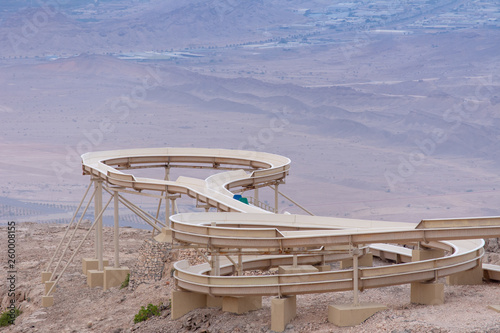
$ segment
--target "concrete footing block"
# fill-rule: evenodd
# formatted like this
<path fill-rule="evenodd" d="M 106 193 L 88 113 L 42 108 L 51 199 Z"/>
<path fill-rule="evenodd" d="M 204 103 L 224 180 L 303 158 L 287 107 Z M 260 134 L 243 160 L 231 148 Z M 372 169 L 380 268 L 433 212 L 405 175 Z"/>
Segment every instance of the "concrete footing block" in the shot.
<path fill-rule="evenodd" d="M 197 293 L 174 290 L 171 295 L 171 318 L 175 320 L 181 317 L 191 311 L 198 308 L 203 308 L 207 305 L 207 300 L 206 295 Z"/>
<path fill-rule="evenodd" d="M 500 305 L 489 305 L 488 308 L 493 310 L 497 312 L 500 312 Z"/>
<path fill-rule="evenodd" d="M 206 295 L 206 307 L 209 308 L 222 308 L 223 302 L 223 297 L 219 297 L 208 295 Z"/>
<path fill-rule="evenodd" d="M 48 281 L 50 281 L 51 275 L 52 277 L 52 272 L 43 271 L 41 274 L 41 279 L 43 284 L 44 283 Z"/>
<path fill-rule="evenodd" d="M 53 296 L 42 296 L 42 302 L 41 306 L 44 307 L 50 307 L 54 304 L 54 300 Z"/>
<path fill-rule="evenodd" d="M 430 283 L 416 282 L 411 284 L 411 303 L 429 305 L 439 305 L 444 303 L 444 283 Z"/>
<path fill-rule="evenodd" d="M 228 312 L 239 314 L 245 313 L 250 311 L 255 310 L 262 308 L 262 296 L 248 296 L 246 297 L 223 297 L 222 308 L 223 311 Z"/>
<path fill-rule="evenodd" d="M 104 271 L 92 270 L 88 270 L 87 273 L 87 282 L 88 286 L 92 288 L 97 287 L 103 287 L 104 285 Z"/>
<path fill-rule="evenodd" d="M 90 270 L 98 270 L 99 266 L 98 267 L 99 261 L 100 260 L 93 258 L 83 258 L 82 261 L 82 270 L 83 274 L 87 275 L 87 272 Z M 103 266 L 108 266 L 108 260 L 103 260 Z"/>
<path fill-rule="evenodd" d="M 423 249 L 419 250 L 412 250 L 412 260 L 413 262 L 433 259 L 444 257 L 445 251 L 441 249 Z"/>
<path fill-rule="evenodd" d="M 358 265 L 361 267 L 372 267 L 373 265 L 373 254 L 371 253 L 366 253 L 366 254 L 359 257 L 358 260 Z M 352 268 L 353 266 L 353 259 L 351 258 L 347 258 L 349 259 L 344 259 L 340 261 L 340 269 L 345 269 Z"/>
<path fill-rule="evenodd" d="M 451 275 L 446 277 L 446 284 L 451 285 L 479 285 L 483 284 L 483 271 L 482 266 L 480 263 L 479 266 L 469 270 Z"/>
<path fill-rule="evenodd" d="M 104 270 L 104 274 L 103 289 L 106 290 L 113 287 L 121 286 L 121 285 L 125 280 L 127 276 L 130 272 L 130 269 L 127 267 L 113 268 L 115 267 L 105 267 Z"/>
<path fill-rule="evenodd" d="M 46 281 L 44 284 L 44 288 L 45 292 L 43 293 L 48 294 L 49 291 L 55 283 L 55 281 Z"/>
<path fill-rule="evenodd" d="M 341 327 L 348 326 L 355 326 L 363 322 L 370 317 L 376 313 L 383 310 L 388 308 L 384 305 L 373 303 L 361 303 L 357 305 L 352 304 L 338 305 L 330 305 L 328 311 L 328 318 L 329 322 Z"/>
<path fill-rule="evenodd" d="M 164 228 L 166 227 L 162 228 L 162 232 L 158 234 L 158 235 L 154 237 L 155 240 L 162 243 L 166 242 L 168 243 L 172 243 L 172 230 L 169 228 Z"/>
<path fill-rule="evenodd" d="M 318 270 L 320 272 L 324 272 L 331 271 L 331 266 L 329 265 L 318 265 L 320 266 L 315 266 Z"/>
<path fill-rule="evenodd" d="M 287 297 L 279 298 L 275 298 L 271 300 L 271 331 L 282 332 L 285 330 L 286 326 L 296 315 L 296 296 L 289 296 Z"/>
<path fill-rule="evenodd" d="M 318 268 L 315 267 L 311 265 L 299 265 L 297 266 L 279 266 L 278 269 L 278 274 L 294 274 L 307 273 L 311 273 L 318 272 Z"/>

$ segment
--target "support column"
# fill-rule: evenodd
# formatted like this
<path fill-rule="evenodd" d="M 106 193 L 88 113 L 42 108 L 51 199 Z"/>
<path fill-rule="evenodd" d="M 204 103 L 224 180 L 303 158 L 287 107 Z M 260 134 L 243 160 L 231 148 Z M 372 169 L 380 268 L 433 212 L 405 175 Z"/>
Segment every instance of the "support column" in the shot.
<path fill-rule="evenodd" d="M 433 305 L 444 304 L 444 283 L 437 283 L 437 278 L 433 281 L 425 282 L 415 282 L 411 283 L 411 302 L 416 304 Z M 438 249 L 429 249 L 421 248 L 419 243 L 419 249 L 412 251 L 412 262 L 418 261 L 435 259 L 444 256 L 444 250 Z"/>
<path fill-rule="evenodd" d="M 387 309 L 387 307 L 383 305 L 375 303 L 359 303 L 359 264 L 358 259 L 360 251 L 357 247 L 353 249 L 353 304 L 337 305 L 330 305 L 328 311 L 328 320 L 338 326 L 355 326 L 361 323 L 379 311 Z"/>
<path fill-rule="evenodd" d="M 170 228 L 170 201 L 168 198 L 168 192 L 165 192 L 165 223 L 166 227 Z"/>
<path fill-rule="evenodd" d="M 258 208 L 259 206 L 259 191 L 257 187 L 254 190 L 254 194 L 255 204 Z"/>
<path fill-rule="evenodd" d="M 271 330 L 277 332 L 282 332 L 285 330 L 286 326 L 296 315 L 296 296 L 286 296 L 288 297 L 276 298 L 271 299 Z"/>
<path fill-rule="evenodd" d="M 94 221 L 96 220 L 99 214 L 98 205 L 98 180 L 94 178 L 93 182 L 94 186 L 95 195 L 94 196 Z M 98 253 L 99 249 L 98 248 L 99 240 L 99 236 L 98 227 L 96 223 L 95 230 L 95 238 L 94 242 L 95 252 L 94 258 L 98 261 Z"/>
<path fill-rule="evenodd" d="M 373 254 L 369 252 L 365 254 L 358 257 L 358 263 L 359 267 L 372 267 L 373 265 Z M 344 259 L 340 261 L 340 269 L 345 269 L 353 267 L 353 259 L 351 258 L 347 258 L 349 259 Z"/>
<path fill-rule="evenodd" d="M 240 314 L 255 310 L 262 308 L 262 297 L 260 296 L 233 297 L 229 296 L 224 296 L 222 303 L 222 311 Z"/>
<path fill-rule="evenodd" d="M 101 215 L 102 207 L 102 179 L 97 179 L 93 182 L 96 189 L 96 192 L 94 200 L 95 210 L 95 218 L 99 217 L 98 218 L 96 224 L 96 258 L 98 261 L 98 270 L 102 272 L 104 267 L 103 262 L 103 236 L 102 213 Z"/>
<path fill-rule="evenodd" d="M 356 248 L 353 253 L 353 302 L 354 306 L 358 306 L 359 304 L 359 279 L 358 260 L 359 250 Z"/>
<path fill-rule="evenodd" d="M 202 308 L 206 307 L 207 303 L 207 296 L 203 294 L 174 290 L 171 295 L 172 306 L 171 318 L 175 320 L 181 317 L 185 314 L 197 308 Z"/>
<path fill-rule="evenodd" d="M 87 277 L 87 283 L 91 288 L 104 285 L 104 265 L 109 263 L 103 260 L 103 237 L 102 212 L 103 208 L 102 204 L 102 179 L 95 177 L 94 182 L 95 191 L 94 202 L 95 216 L 94 216 L 96 232 L 95 247 L 96 251 L 95 260 L 90 260 L 82 259 L 82 268 Z"/>
<path fill-rule="evenodd" d="M 469 270 L 451 275 L 446 277 L 446 285 L 479 285 L 483 284 L 483 273 L 482 264 L 481 260 L 478 260 L 477 266 Z"/>
<path fill-rule="evenodd" d="M 275 213 L 277 214 L 279 210 L 278 205 L 279 200 L 278 197 L 279 192 L 278 187 L 279 183 L 276 183 L 275 188 Z"/>
<path fill-rule="evenodd" d="M 209 275 L 216 276 L 220 276 L 220 258 L 218 253 L 216 254 L 214 254 L 214 248 L 211 248 L 211 274 Z M 215 227 L 216 226 L 216 222 L 212 222 L 211 225 L 211 226 Z"/>
<path fill-rule="evenodd" d="M 118 191 L 114 191 L 114 268 L 119 268 L 119 202 Z"/>
<path fill-rule="evenodd" d="M 240 254 L 242 253 L 238 254 L 238 263 L 237 272 L 238 276 L 242 276 L 243 274 L 243 267 L 242 254 Z"/>
<path fill-rule="evenodd" d="M 170 219 L 169 221 L 170 213 L 170 203 L 168 199 L 168 193 L 167 188 L 164 193 L 165 195 L 165 226 L 168 228 L 170 228 Z M 165 180 L 168 181 L 170 180 L 170 168 L 171 167 L 167 166 L 165 168 Z"/>

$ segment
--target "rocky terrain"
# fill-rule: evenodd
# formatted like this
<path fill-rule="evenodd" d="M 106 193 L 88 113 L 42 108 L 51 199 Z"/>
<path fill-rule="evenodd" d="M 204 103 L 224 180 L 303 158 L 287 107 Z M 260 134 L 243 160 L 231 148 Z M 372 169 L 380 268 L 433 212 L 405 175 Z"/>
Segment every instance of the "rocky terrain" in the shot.
<path fill-rule="evenodd" d="M 87 286 L 85 277 L 81 272 L 81 257 L 92 257 L 93 241 L 88 241 L 64 275 L 54 294 L 55 305 L 46 309 L 40 306 L 43 287 L 40 281 L 40 274 L 63 234 L 65 226 L 50 224 L 20 223 L 17 232 L 18 277 L 16 289 L 17 305 L 24 311 L 13 326 L 2 328 L 2 332 L 197 332 L 270 332 L 270 297 L 263 297 L 263 309 L 240 315 L 226 313 L 216 309 L 197 309 L 176 320 L 171 320 L 169 307 L 170 295 L 173 285 L 169 272 L 173 256 L 166 256 L 164 274 L 160 281 L 148 281 L 131 288 L 114 288 L 104 291 L 99 287 L 91 289 Z M 479 286 L 445 286 L 445 304 L 438 306 L 426 306 L 410 304 L 410 285 L 405 285 L 366 290 L 360 294 L 361 301 L 382 303 L 388 305 L 388 310 L 380 312 L 356 327 L 344 328 L 337 327 L 327 321 L 327 305 L 352 302 L 352 293 L 348 292 L 298 296 L 297 317 L 286 327 L 286 332 L 382 332 L 404 333 L 429 332 L 500 332 L 499 314 L 487 308 L 487 304 L 499 304 L 500 288 L 498 283 L 486 282 Z M 135 267 L 139 256 L 138 252 L 145 240 L 151 237 L 151 232 L 130 228 L 120 228 L 121 245 L 120 260 L 123 266 Z M 161 306 L 161 315 L 136 325 L 133 319 L 141 307 L 150 303 Z M 105 251 L 112 260 L 112 229 L 105 228 Z M 177 254 L 178 258 L 189 258 L 194 261 L 199 260 L 194 251 L 184 250 Z M 491 252 L 485 260 L 500 265 L 500 254 Z M 498 239 L 489 241 L 488 249 L 498 251 Z M 2 256 L 1 282 L 5 281 L 6 261 Z M 6 232 L 5 227 L 0 227 L 2 245 Z M 6 285 L 2 283 L 0 289 L 1 295 L 6 295 Z M 81 238 L 85 231 L 82 227 L 77 233 L 77 238 Z M 4 296 L 2 307 L 8 302 Z"/>

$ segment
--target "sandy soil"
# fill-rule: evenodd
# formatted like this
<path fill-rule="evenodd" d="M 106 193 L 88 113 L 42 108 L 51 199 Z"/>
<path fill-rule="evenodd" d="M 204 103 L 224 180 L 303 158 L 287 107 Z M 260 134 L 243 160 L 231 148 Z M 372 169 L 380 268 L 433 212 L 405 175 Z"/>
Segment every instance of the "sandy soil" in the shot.
<path fill-rule="evenodd" d="M 50 224 L 19 223 L 16 235 L 18 240 L 16 250 L 18 275 L 16 285 L 17 304 L 24 312 L 16 321 L 16 325 L 1 330 L 5 332 L 270 332 L 270 297 L 264 297 L 262 309 L 241 315 L 226 313 L 216 309 L 200 309 L 193 311 L 177 320 L 171 320 L 168 304 L 173 283 L 169 276 L 160 281 L 141 285 L 134 291 L 116 288 L 103 291 L 100 287 L 91 289 L 86 284 L 86 278 L 81 272 L 81 258 L 92 256 L 93 240 L 87 241 L 70 265 L 54 295 L 55 303 L 53 307 L 41 308 L 42 285 L 40 281 L 40 274 L 63 235 L 65 226 Z M 500 332 L 500 314 L 488 309 L 488 304 L 500 304 L 500 285 L 489 282 L 479 286 L 445 286 L 445 304 L 438 306 L 426 306 L 410 304 L 410 285 L 396 286 L 363 291 L 361 295 L 361 301 L 382 303 L 388 306 L 387 310 L 378 313 L 357 327 L 339 328 L 327 321 L 327 305 L 349 303 L 352 299 L 352 293 L 348 292 L 298 296 L 298 316 L 286 327 L 286 332 L 391 332 L 395 333 L 412 332 Z M 137 251 L 145 238 L 152 236 L 149 231 L 129 228 L 121 228 L 121 264 L 132 267 L 137 257 Z M 132 320 L 141 307 L 150 304 L 163 304 L 161 315 L 135 325 Z M 2 270 L 0 274 L 2 302 L 6 300 L 6 258 L 2 257 Z M 112 259 L 112 229 L 105 228 L 105 253 Z M 486 261 L 500 264 L 500 255 L 490 253 Z M 5 244 L 6 228 L 1 226 L 1 243 Z M 77 230 L 77 239 L 81 239 L 86 230 Z M 72 245 L 70 253 L 77 247 Z"/>

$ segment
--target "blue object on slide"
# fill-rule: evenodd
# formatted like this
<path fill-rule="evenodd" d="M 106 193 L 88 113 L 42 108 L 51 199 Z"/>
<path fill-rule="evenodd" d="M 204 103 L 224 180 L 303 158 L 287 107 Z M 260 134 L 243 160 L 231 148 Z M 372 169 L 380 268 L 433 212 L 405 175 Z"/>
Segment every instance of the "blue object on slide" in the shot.
<path fill-rule="evenodd" d="M 249 203 L 247 198 L 241 196 L 243 195 L 239 194 L 234 194 L 233 197 L 233 199 L 235 199 L 248 205 Z"/>

